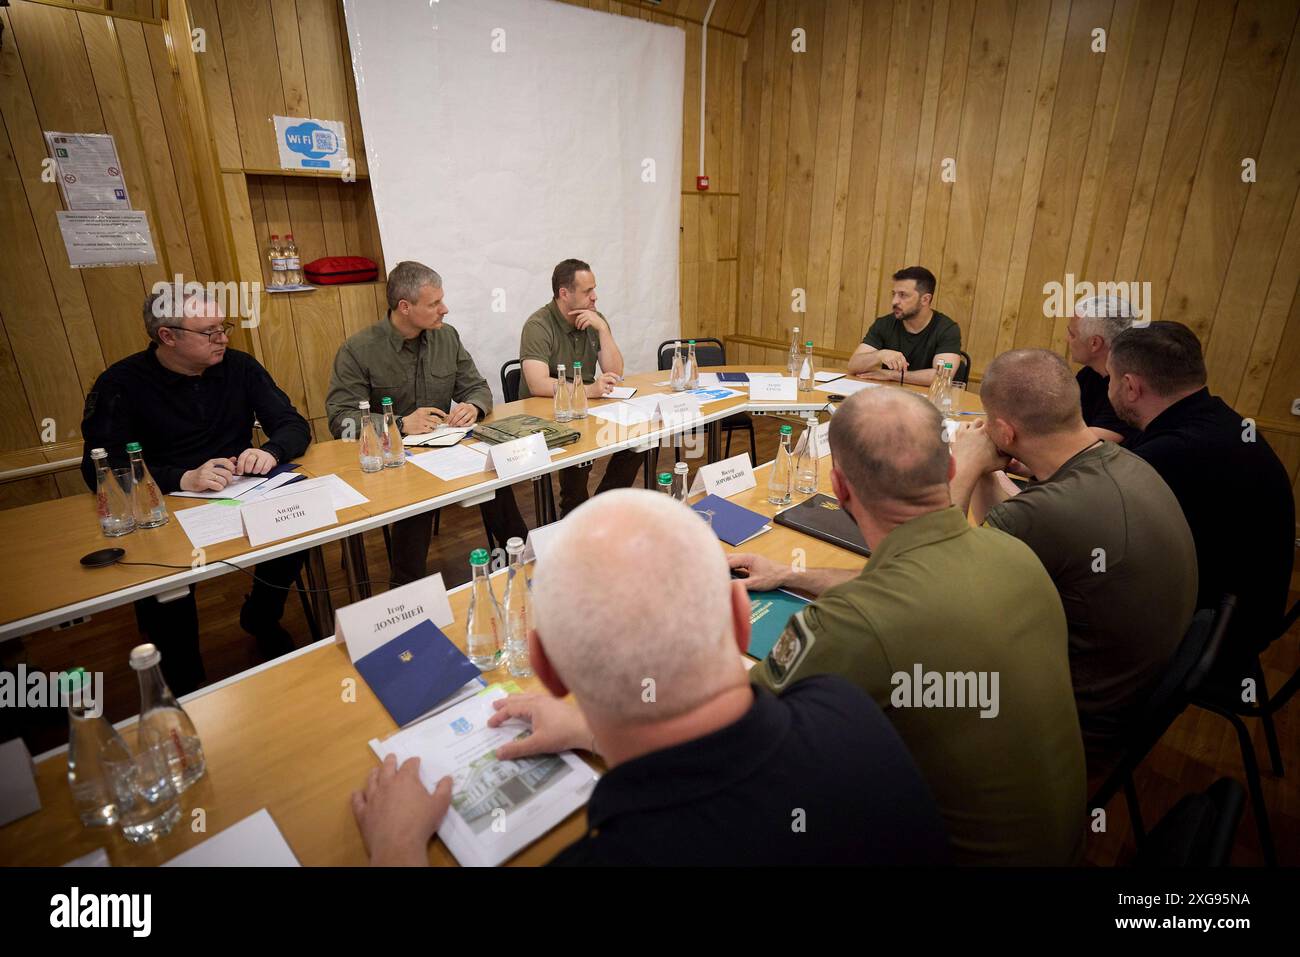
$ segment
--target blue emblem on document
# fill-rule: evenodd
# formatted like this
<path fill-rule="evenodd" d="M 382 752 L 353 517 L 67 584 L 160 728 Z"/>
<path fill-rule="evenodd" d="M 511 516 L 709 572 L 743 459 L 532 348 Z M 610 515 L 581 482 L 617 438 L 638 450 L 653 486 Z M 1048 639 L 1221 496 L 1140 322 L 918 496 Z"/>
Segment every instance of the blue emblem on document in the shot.
<path fill-rule="evenodd" d="M 467 718 L 461 717 L 453 721 L 450 726 L 454 733 L 459 736 L 469 733 L 473 728 L 472 724 Z"/>

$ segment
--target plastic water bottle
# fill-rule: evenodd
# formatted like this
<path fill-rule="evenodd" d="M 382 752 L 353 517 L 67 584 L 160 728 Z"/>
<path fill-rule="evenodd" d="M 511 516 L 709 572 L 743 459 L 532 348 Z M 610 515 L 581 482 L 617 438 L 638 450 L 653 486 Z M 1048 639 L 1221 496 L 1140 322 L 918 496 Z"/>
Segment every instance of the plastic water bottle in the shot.
<path fill-rule="evenodd" d="M 699 388 L 699 375 L 698 364 L 696 356 L 696 341 L 692 339 L 688 341 L 688 354 L 686 362 L 686 389 L 693 390 Z"/>
<path fill-rule="evenodd" d="M 101 447 L 91 450 L 91 456 L 96 472 L 96 495 L 98 516 L 103 534 L 107 537 L 118 537 L 134 531 L 136 527 L 133 505 L 130 494 L 121 484 L 109 465 L 106 450 Z"/>
<path fill-rule="evenodd" d="M 809 414 L 806 420 L 806 428 L 800 442 L 796 466 L 796 491 L 805 494 L 817 493 L 820 450 L 817 436 L 818 432 L 818 422 L 815 414 Z"/>
<path fill-rule="evenodd" d="M 206 767 L 203 749 L 193 722 L 168 688 L 160 668 L 161 654 L 152 643 L 144 643 L 132 649 L 129 660 L 130 666 L 137 672 L 141 696 L 141 703 L 138 734 L 141 741 L 155 741 L 162 745 L 165 752 L 171 777 L 177 793 L 181 793 L 203 776 Z"/>
<path fill-rule="evenodd" d="M 369 400 L 361 400 L 359 404 L 360 431 L 359 444 L 360 466 L 363 472 L 372 473 L 382 471 L 384 464 L 382 445 L 371 414 Z"/>
<path fill-rule="evenodd" d="M 467 617 L 466 635 L 469 661 L 482 671 L 492 671 L 500 665 L 503 654 L 502 634 L 504 629 L 500 607 L 495 597 L 488 572 L 489 555 L 487 549 L 475 549 L 470 556 L 472 592 Z"/>
<path fill-rule="evenodd" d="M 69 723 L 69 742 L 67 758 L 67 772 L 69 785 L 80 820 L 85 827 L 113 826 L 119 818 L 116 797 L 107 773 L 101 762 L 101 753 L 106 760 L 119 761 L 129 759 L 130 752 L 116 730 L 102 713 L 93 714 L 94 703 L 90 699 L 90 676 L 80 666 L 60 675 L 59 685 L 68 703 Z"/>
<path fill-rule="evenodd" d="M 528 652 L 528 631 L 531 623 L 530 592 L 531 587 L 522 558 L 525 545 L 522 538 L 512 537 L 506 543 L 509 566 L 505 598 L 505 610 L 507 637 L 507 656 L 509 673 L 515 677 L 531 677 L 533 673 Z"/>
<path fill-rule="evenodd" d="M 789 377 L 796 377 L 799 369 L 801 360 L 800 347 L 800 329 L 796 325 L 792 330 L 791 342 L 788 354 L 787 367 Z"/>
<path fill-rule="evenodd" d="M 557 366 L 557 375 L 554 395 L 553 416 L 556 423 L 566 423 L 572 420 L 572 415 L 570 389 L 566 377 L 566 367 L 562 364 Z"/>
<path fill-rule="evenodd" d="M 675 463 L 672 480 L 671 493 L 673 498 L 685 503 L 688 496 L 688 473 L 689 467 L 686 462 Z"/>
<path fill-rule="evenodd" d="M 136 527 L 145 529 L 162 526 L 169 521 L 169 515 L 159 488 L 153 479 L 144 461 L 140 443 L 132 442 L 125 445 L 132 473 L 132 490 Z"/>
<path fill-rule="evenodd" d="M 775 505 L 787 505 L 791 503 L 794 477 L 794 463 L 792 459 L 791 444 L 792 426 L 783 424 L 780 428 L 780 445 L 769 475 L 768 503 Z"/>
<path fill-rule="evenodd" d="M 815 362 L 813 352 L 813 340 L 807 340 L 801 360 L 798 375 L 798 387 L 800 391 L 813 391 L 815 384 Z"/>
<path fill-rule="evenodd" d="M 271 234 L 267 256 L 271 271 L 270 285 L 274 288 L 283 287 L 286 283 L 286 262 L 281 248 L 278 234 Z"/>
<path fill-rule="evenodd" d="M 382 400 L 383 424 L 384 433 L 382 442 L 383 464 L 385 468 L 394 468 L 404 466 L 406 460 L 405 451 L 400 430 L 397 425 L 391 397 L 384 396 Z"/>
<path fill-rule="evenodd" d="M 673 360 L 669 383 L 672 391 L 677 392 L 685 391 L 687 387 L 686 365 L 681 353 L 681 345 L 679 341 L 674 345 Z"/>
<path fill-rule="evenodd" d="M 584 420 L 587 416 L 587 399 L 582 372 L 582 365 L 580 361 L 575 361 L 573 365 L 573 382 L 571 394 L 571 420 Z"/>
<path fill-rule="evenodd" d="M 656 487 L 657 491 L 672 495 L 673 476 L 672 473 L 665 472 L 657 474 Z"/>
<path fill-rule="evenodd" d="M 302 285 L 302 273 L 299 255 L 292 234 L 288 233 L 285 237 L 285 241 L 282 250 L 282 254 L 284 261 L 284 285 L 291 286 Z"/>

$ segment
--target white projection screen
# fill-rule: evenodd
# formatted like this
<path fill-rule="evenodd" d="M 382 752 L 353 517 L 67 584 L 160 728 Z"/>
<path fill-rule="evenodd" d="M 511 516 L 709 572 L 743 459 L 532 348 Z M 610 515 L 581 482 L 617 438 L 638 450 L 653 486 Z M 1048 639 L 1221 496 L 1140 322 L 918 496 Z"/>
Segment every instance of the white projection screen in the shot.
<path fill-rule="evenodd" d="M 386 265 L 414 258 L 442 275 L 449 317 L 499 399 L 501 363 L 518 356 L 519 333 L 527 316 L 551 299 L 550 276 L 555 264 L 570 256 L 590 262 L 597 280 L 598 309 L 608 317 L 629 373 L 654 369 L 656 345 L 680 333 L 678 284 L 684 36 L 680 29 L 543 0 L 344 0 L 369 171 Z"/>

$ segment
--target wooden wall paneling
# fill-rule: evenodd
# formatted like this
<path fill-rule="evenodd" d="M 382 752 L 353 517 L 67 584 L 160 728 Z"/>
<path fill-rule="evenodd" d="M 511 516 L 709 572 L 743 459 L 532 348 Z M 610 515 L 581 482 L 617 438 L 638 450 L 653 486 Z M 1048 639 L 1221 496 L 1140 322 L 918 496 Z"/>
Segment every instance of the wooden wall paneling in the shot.
<path fill-rule="evenodd" d="M 685 193 L 693 193 L 699 166 L 700 121 L 699 111 L 700 79 L 700 29 L 687 25 L 685 31 L 685 49 L 682 115 L 683 130 L 682 145 L 681 189 Z M 716 159 L 716 154 L 708 153 L 706 140 L 706 166 L 710 159 Z"/>
<path fill-rule="evenodd" d="M 828 234 L 824 299 L 825 303 L 820 341 L 825 348 L 839 349 L 839 314 L 840 294 L 844 265 L 844 251 L 853 143 L 854 117 L 856 107 L 864 0 L 850 0 L 844 31 L 846 40 L 844 65 L 840 78 L 840 89 L 827 91 L 824 109 L 833 110 L 838 95 L 837 137 L 834 160 L 834 176 L 832 208 Z"/>
<path fill-rule="evenodd" d="M 1161 317 L 1186 323 L 1206 342 L 1236 240 L 1243 237 L 1238 231 L 1251 185 L 1242 181 L 1241 158 L 1258 156 L 1296 22 L 1298 4 L 1273 0 L 1242 0 L 1237 10 L 1199 160 Z M 1258 240 L 1258 223 L 1247 224 L 1252 245 Z M 1274 223 L 1277 243 L 1283 227 Z"/>
<path fill-rule="evenodd" d="M 312 117 L 303 49 L 313 50 L 313 60 L 321 53 L 300 37 L 299 18 L 302 12 L 296 0 L 270 0 L 270 4 L 286 116 Z"/>
<path fill-rule="evenodd" d="M 1152 299 L 1150 319 L 1155 320 L 1162 318 L 1162 308 L 1179 243 L 1191 188 L 1215 95 L 1218 80 L 1233 21 L 1233 8 L 1227 4 L 1199 3 L 1180 78 L 1178 93 L 1145 232 L 1136 279 L 1151 282 Z"/>
<path fill-rule="evenodd" d="M 682 200 L 679 259 L 685 263 L 697 263 L 701 257 L 701 221 L 704 198 L 693 195 L 684 195 Z"/>
<path fill-rule="evenodd" d="M 1272 281 L 1300 276 L 1300 259 L 1293 253 L 1284 260 L 1285 239 L 1300 186 L 1300 79 L 1300 23 L 1292 34 L 1286 65 L 1272 105 L 1271 114 L 1258 157 L 1257 183 L 1250 185 L 1240 229 L 1231 256 L 1208 340 L 1203 339 L 1211 389 L 1217 393 L 1237 387 L 1247 373 L 1247 363 L 1255 342 L 1274 346 L 1280 328 L 1265 322 L 1264 310 Z"/>
<path fill-rule="evenodd" d="M 1012 41 L 1033 34 L 1032 26 L 1017 32 L 1015 7 L 1013 2 L 986 2 L 978 5 L 973 23 L 967 82 L 947 231 L 935 305 L 962 327 L 962 341 L 975 346 L 967 352 L 987 351 L 991 325 L 977 333 L 973 314 L 985 235 L 991 231 L 990 216 L 996 218 L 999 232 L 1006 232 L 999 213 L 990 203 L 995 153 L 1009 168 L 1010 175 L 1014 180 L 1015 144 L 1008 144 L 1007 155 L 1000 152 L 999 134 L 1015 135 L 1000 125 L 1000 118 L 1005 116 L 1003 100 L 1008 82 L 1008 65 L 1012 55 Z M 986 285 L 1001 281 L 985 274 Z M 881 295 L 880 312 L 889 308 Z"/>
<path fill-rule="evenodd" d="M 149 186 L 153 221 L 160 232 L 154 236 L 155 246 L 165 249 L 167 255 L 158 258 L 169 267 L 162 277 L 169 281 L 178 272 L 188 280 L 198 276 L 190 249 L 188 231 L 172 161 L 168 132 L 163 116 L 142 24 L 133 21 L 104 18 L 115 27 L 134 118 L 135 139 L 144 147 L 141 153 L 144 163 L 141 171 Z M 138 198 L 134 203 L 138 209 L 142 202 Z M 149 27 L 160 32 L 161 27 Z"/>
<path fill-rule="evenodd" d="M 324 240 L 324 255 L 334 256 L 347 255 L 347 243 L 343 222 L 343 205 L 339 195 L 340 183 L 327 179 L 319 179 L 312 181 L 316 184 L 321 217 L 321 224 Z M 302 262 L 304 266 L 312 260 L 304 258 Z"/>
<path fill-rule="evenodd" d="M 259 254 L 264 262 L 271 235 L 276 235 L 282 243 L 286 235 L 294 231 L 288 199 L 287 185 L 289 181 L 288 177 L 272 176 L 259 176 L 265 222 L 259 225 L 258 237 L 258 248 Z M 265 271 L 269 277 L 269 265 Z"/>
<path fill-rule="evenodd" d="M 984 364 L 993 358 L 1001 325 L 1001 307 L 1005 297 L 1020 197 L 1023 189 L 1039 77 L 1047 35 L 1050 7 L 1038 4 L 1021 4 L 1014 14 L 1014 23 L 999 108 L 999 118 L 992 150 L 994 157 L 981 230 L 980 249 L 969 318 L 955 317 L 960 322 L 965 318 L 963 348 L 975 363 L 977 355 Z M 958 185 L 972 171 L 958 168 Z M 946 291 L 940 307 L 948 306 Z M 970 152 L 963 146 L 963 159 Z"/>
<path fill-rule="evenodd" d="M 356 165 L 356 172 L 360 175 L 368 175 L 368 167 L 364 141 L 364 133 L 360 117 L 356 94 L 355 75 L 353 70 L 345 14 L 342 7 L 342 0 L 336 0 L 336 13 L 340 36 L 341 50 L 345 65 L 345 85 L 348 102 L 349 130 L 351 137 L 348 146 L 348 150 Z"/>
<path fill-rule="evenodd" d="M 880 5 L 864 11 L 859 48 L 859 67 L 856 88 L 856 103 L 853 115 L 852 145 L 846 218 L 846 230 L 840 274 L 840 285 L 835 337 L 836 347 L 851 351 L 862 338 L 873 314 L 875 292 L 868 289 L 872 209 L 879 169 L 879 143 L 884 133 L 885 100 L 891 39 L 894 34 L 892 9 Z M 890 12 L 890 23 L 882 22 L 886 12 Z M 776 341 L 784 341 L 786 336 L 779 336 Z"/>
<path fill-rule="evenodd" d="M 791 34 L 798 22 L 795 4 L 769 4 L 768 11 L 774 20 L 773 105 L 771 119 L 771 139 L 766 187 L 767 211 L 765 223 L 766 235 L 764 242 L 767 253 L 762 272 L 763 290 L 761 306 L 761 335 L 781 341 L 788 339 L 790 325 L 802 324 L 802 316 L 792 313 L 789 288 L 783 288 L 783 242 L 786 199 L 787 155 L 791 124 L 791 79 L 795 55 L 791 50 Z"/>
<path fill-rule="evenodd" d="M 305 177 L 284 177 L 284 193 L 287 201 L 291 231 L 300 255 L 300 261 L 304 264 L 326 255 L 326 245 L 322 211 L 317 180 Z"/>
<path fill-rule="evenodd" d="M 826 6 L 817 43 L 824 46 L 820 59 L 820 76 L 815 78 L 815 140 L 807 145 L 811 190 L 806 218 L 808 234 L 803 244 L 808 249 L 806 266 L 802 279 L 795 284 L 805 288 L 808 307 L 801 337 L 814 341 L 815 348 L 824 349 L 833 335 L 833 326 L 828 315 L 827 279 L 831 271 L 831 243 L 839 170 L 840 123 L 843 103 L 844 76 L 848 65 L 848 30 L 849 6 L 846 2 Z"/>
<path fill-rule="evenodd" d="M 273 115 L 287 115 L 272 11 L 266 0 L 224 0 L 220 5 L 220 21 L 228 75 L 244 167 L 254 169 L 279 169 L 279 155 L 274 133 Z"/>
<path fill-rule="evenodd" d="M 28 436 L 35 445 L 45 418 L 54 418 L 59 440 L 68 440 L 77 434 L 82 408 L 79 391 L 66 388 L 68 383 L 77 381 L 76 369 L 62 324 L 58 320 L 58 307 L 29 208 L 19 168 L 7 134 L 0 144 L 0 218 L 7 240 L 5 254 L 0 257 L 0 315 L 7 317 L 8 346 L 22 384 L 0 407 L 18 420 L 1 433 L 6 441 Z"/>
<path fill-rule="evenodd" d="M 926 196 L 920 248 L 914 262 L 925 266 L 937 275 L 941 272 L 954 184 L 944 181 L 941 175 L 941 164 L 946 158 L 956 159 L 958 155 L 961 119 L 964 108 L 973 19 L 976 5 L 975 0 L 950 0 L 944 27 L 946 36 L 931 150 L 931 184 Z"/>
<path fill-rule="evenodd" d="M 340 121 L 347 127 L 349 150 L 353 141 L 347 87 L 351 81 L 350 68 L 344 58 L 343 24 L 338 9 L 337 0 L 297 0 L 298 24 L 303 49 L 314 52 L 305 59 L 306 77 L 312 112 L 315 117 Z"/>
<path fill-rule="evenodd" d="M 931 184 L 939 182 L 938 163 L 933 154 L 936 125 L 948 30 L 948 0 L 935 0 L 930 19 L 930 38 L 925 60 L 924 87 L 919 100 L 920 108 L 917 144 L 913 159 L 911 202 L 905 218 L 906 239 L 902 261 L 908 264 L 915 264 L 919 258 L 924 222 L 924 211 Z"/>
<path fill-rule="evenodd" d="M 76 368 L 81 392 L 88 391 L 105 366 L 81 271 L 70 268 L 57 219 L 62 202 L 57 184 L 43 182 L 40 175 L 47 152 L 40 123 L 37 118 L 24 70 L 15 42 L 6 42 L 0 49 L 0 118 L 9 130 L 10 141 L 26 192 L 26 201 L 32 216 Z M 7 34 L 12 38 L 7 12 L 0 10 L 0 22 L 5 25 Z"/>
<path fill-rule="evenodd" d="M 363 187 L 353 184 L 334 183 L 340 204 L 340 213 L 345 255 L 365 255 L 362 246 L 360 226 L 357 219 L 358 205 L 355 196 Z M 381 262 L 378 278 L 380 281 L 387 279 Z"/>
<path fill-rule="evenodd" d="M 1300 191 L 1292 207 L 1286 234 L 1264 302 L 1234 407 L 1244 415 L 1258 416 L 1271 375 L 1276 368 L 1282 368 L 1281 374 L 1293 387 L 1297 384 L 1294 368 L 1279 367 L 1275 362 L 1286 327 L 1287 317 L 1296 298 L 1297 287 L 1300 283 Z M 1230 394 L 1225 396 L 1225 401 L 1230 401 Z"/>
<path fill-rule="evenodd" d="M 775 16 L 761 14 L 750 42 L 743 72 L 745 85 L 742 95 L 743 136 L 745 145 L 742 178 L 739 248 L 739 276 L 737 332 L 747 332 L 761 327 L 766 251 L 767 192 L 772 114 Z"/>
<path fill-rule="evenodd" d="M 1053 0 L 1044 42 L 1042 60 L 1038 76 L 1025 164 L 1003 297 L 996 345 L 989 353 L 981 355 L 969 349 L 975 376 L 998 354 L 1014 347 L 1019 320 L 1022 296 L 1037 215 L 1058 85 L 1070 15 L 1070 0 Z M 1032 308 L 1041 316 L 1042 306 L 1039 300 Z"/>
<path fill-rule="evenodd" d="M 202 78 L 204 101 L 214 134 L 213 138 L 221 167 L 228 169 L 241 169 L 244 163 L 227 65 L 223 35 L 216 0 L 187 0 L 192 25 L 204 31 L 205 51 L 196 55 Z"/>
<path fill-rule="evenodd" d="M 1111 0 L 1075 0 L 1071 7 L 1044 166 L 1039 201 L 1021 298 L 1015 344 L 1019 348 L 1050 347 L 1054 321 L 1043 316 L 1043 286 L 1050 281 L 1063 281 L 1073 216 L 1082 177 L 1092 116 L 1106 55 L 1092 52 L 1092 29 L 1111 25 Z"/>
<path fill-rule="evenodd" d="M 357 224 L 359 249 L 350 254 L 366 256 L 378 264 L 380 276 L 386 276 L 387 268 L 378 227 L 372 192 L 368 187 L 357 184 L 346 184 L 339 187 L 350 192 L 352 203 L 352 215 Z"/>
<path fill-rule="evenodd" d="M 208 244 L 197 179 L 198 172 L 182 112 L 179 76 L 172 68 L 165 35 L 161 27 L 145 26 L 143 32 L 154 80 L 158 105 L 162 115 L 174 187 L 178 193 L 182 218 L 194 275 L 205 281 L 217 275 Z"/>
<path fill-rule="evenodd" d="M 1300 381 L 1295 370 L 1300 369 L 1300 295 L 1293 295 L 1289 308 L 1289 313 L 1282 336 L 1279 341 L 1268 384 L 1259 407 L 1259 418 L 1290 422 L 1294 421 L 1289 412 L 1291 402 L 1296 398 L 1300 398 Z"/>
<path fill-rule="evenodd" d="M 325 399 L 335 355 L 345 339 L 338 287 L 323 287 L 312 293 L 289 293 L 290 307 L 303 377 L 303 387 L 306 394 L 306 415 L 313 417 L 326 416 Z"/>
<path fill-rule="evenodd" d="M 343 333 L 345 339 L 365 329 L 377 320 L 373 287 L 368 284 L 338 286 Z"/>
<path fill-rule="evenodd" d="M 264 288 L 269 283 L 269 269 L 264 269 L 259 224 L 264 218 L 261 209 L 261 191 L 259 185 L 249 185 L 243 175 L 238 173 L 226 173 L 222 175 L 235 259 L 234 268 L 243 282 L 262 281 Z M 250 329 L 236 328 L 234 341 L 235 347 L 252 353 L 265 364 L 274 358 L 263 347 L 261 339 L 262 329 L 261 325 Z M 259 316 L 261 323 L 265 325 L 267 304 L 272 297 L 263 291 L 259 299 Z"/>
<path fill-rule="evenodd" d="M 32 3 L 19 3 L 10 8 L 9 15 L 12 30 L 6 33 L 5 44 L 16 42 L 43 130 L 66 132 L 106 132 L 98 105 L 92 96 L 86 98 L 85 93 L 95 88 L 86 48 L 75 13 L 55 7 Z M 82 91 L 80 96 L 67 96 L 67 90 Z"/>
<path fill-rule="evenodd" d="M 28 479 L 0 484 L 0 510 L 51 500 L 59 497 L 58 488 L 53 478 L 47 475 Z"/>

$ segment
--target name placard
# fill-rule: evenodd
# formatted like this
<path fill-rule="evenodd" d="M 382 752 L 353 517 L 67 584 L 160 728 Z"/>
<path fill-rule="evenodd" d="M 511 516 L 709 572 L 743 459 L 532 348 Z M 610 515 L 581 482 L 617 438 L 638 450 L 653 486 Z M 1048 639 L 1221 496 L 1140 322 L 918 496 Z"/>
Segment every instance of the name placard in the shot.
<path fill-rule="evenodd" d="M 454 622 L 442 574 L 437 573 L 373 597 L 336 609 L 334 621 L 335 638 L 346 643 L 350 659 L 354 662 L 377 649 L 394 637 L 407 631 L 426 618 L 441 629 Z"/>
<path fill-rule="evenodd" d="M 560 524 L 558 522 L 536 527 L 529 532 L 524 556 L 525 560 L 532 559 L 540 562 L 552 553 L 555 534 Z"/>
<path fill-rule="evenodd" d="M 293 492 L 241 506 L 240 511 L 250 544 L 255 547 L 338 523 L 329 486 L 321 486 L 298 492 Z"/>
<path fill-rule="evenodd" d="M 830 421 L 819 424 L 816 428 L 818 458 L 829 455 L 829 433 Z M 793 452 L 796 456 L 802 452 L 806 441 L 806 431 L 801 433 L 794 447 Z"/>
<path fill-rule="evenodd" d="M 550 455 L 543 434 L 539 432 L 528 436 L 489 447 L 487 454 L 487 467 L 495 470 L 500 478 L 512 478 L 533 468 L 547 466 L 550 461 Z"/>
<path fill-rule="evenodd" d="M 751 400 L 784 401 L 796 401 L 798 396 L 797 383 L 796 378 L 781 376 L 763 377 L 755 378 L 751 376 L 749 383 Z"/>
<path fill-rule="evenodd" d="M 715 494 L 723 498 L 754 488 L 756 483 L 749 454 L 741 454 L 718 462 L 703 466 L 697 472 L 689 494 Z"/>
<path fill-rule="evenodd" d="M 656 417 L 666 425 L 676 425 L 689 423 L 694 421 L 700 417 L 701 411 L 700 401 L 696 396 L 684 394 L 666 394 L 659 397 L 656 406 Z"/>

